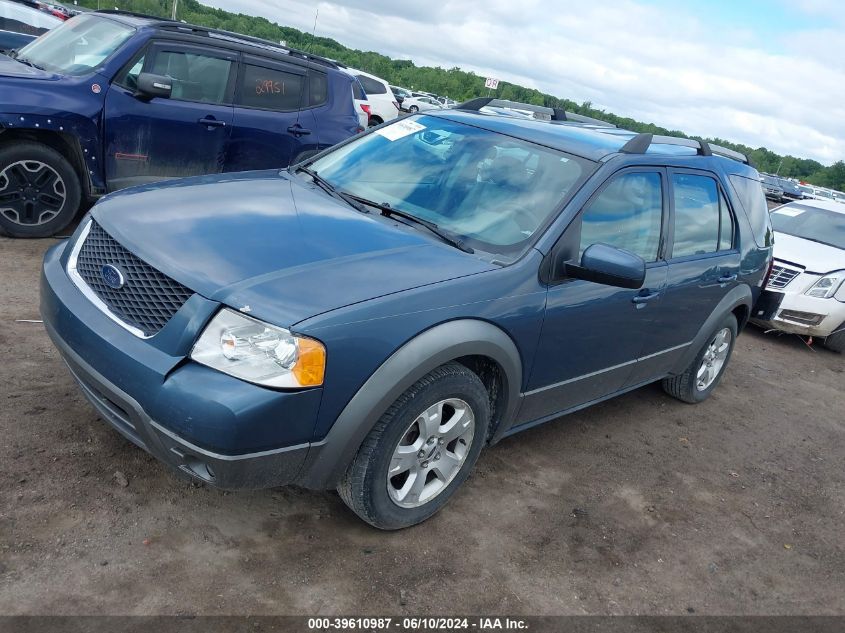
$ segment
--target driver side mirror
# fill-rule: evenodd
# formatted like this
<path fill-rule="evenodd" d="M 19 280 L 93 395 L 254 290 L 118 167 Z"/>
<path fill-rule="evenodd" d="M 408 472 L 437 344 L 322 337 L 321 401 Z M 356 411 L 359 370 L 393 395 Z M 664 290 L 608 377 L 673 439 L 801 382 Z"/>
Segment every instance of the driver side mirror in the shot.
<path fill-rule="evenodd" d="M 137 80 L 137 85 L 136 96 L 149 99 L 156 97 L 165 98 L 170 98 L 172 93 L 173 81 L 171 78 L 150 73 L 139 73 Z"/>
<path fill-rule="evenodd" d="M 564 269 L 567 276 L 606 285 L 634 289 L 642 288 L 645 278 L 645 261 L 636 254 L 601 243 L 596 243 L 588 247 L 584 252 L 581 258 L 580 265 L 569 262 L 564 262 Z"/>

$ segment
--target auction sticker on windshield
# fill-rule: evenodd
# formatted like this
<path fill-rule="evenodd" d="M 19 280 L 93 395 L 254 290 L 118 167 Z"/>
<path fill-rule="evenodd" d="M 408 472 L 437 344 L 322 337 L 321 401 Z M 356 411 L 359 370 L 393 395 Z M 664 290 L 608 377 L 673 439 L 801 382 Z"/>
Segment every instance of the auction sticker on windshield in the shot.
<path fill-rule="evenodd" d="M 426 126 L 411 120 L 402 120 L 376 131 L 376 133 L 386 138 L 391 141 L 397 140 L 406 136 L 420 131 L 426 129 Z"/>

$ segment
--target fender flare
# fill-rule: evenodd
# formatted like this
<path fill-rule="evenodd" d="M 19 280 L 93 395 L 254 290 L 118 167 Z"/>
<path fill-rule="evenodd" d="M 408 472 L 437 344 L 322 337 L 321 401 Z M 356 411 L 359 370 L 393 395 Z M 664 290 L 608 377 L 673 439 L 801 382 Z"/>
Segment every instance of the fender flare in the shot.
<path fill-rule="evenodd" d="M 499 425 L 504 428 L 514 417 L 519 404 L 522 379 L 522 361 L 516 345 L 502 329 L 488 322 L 474 319 L 461 319 L 443 323 L 426 330 L 406 343 L 392 354 L 367 380 L 347 404 L 323 440 L 313 443 L 297 480 L 298 484 L 314 489 L 330 489 L 336 487 L 370 430 L 394 401 L 418 380 L 439 366 L 461 357 L 472 355 L 486 356 L 497 362 L 501 369 L 504 401 Z"/>
<path fill-rule="evenodd" d="M 743 306 L 747 308 L 747 314 L 751 314 L 753 300 L 750 287 L 746 285 L 739 285 L 731 290 L 718 304 L 704 323 L 693 340 L 689 345 L 683 355 L 678 359 L 670 372 L 671 376 L 685 372 L 705 343 L 707 338 L 713 333 L 721 321 L 738 307 Z M 739 332 L 743 328 L 744 323 L 737 322 Z"/>

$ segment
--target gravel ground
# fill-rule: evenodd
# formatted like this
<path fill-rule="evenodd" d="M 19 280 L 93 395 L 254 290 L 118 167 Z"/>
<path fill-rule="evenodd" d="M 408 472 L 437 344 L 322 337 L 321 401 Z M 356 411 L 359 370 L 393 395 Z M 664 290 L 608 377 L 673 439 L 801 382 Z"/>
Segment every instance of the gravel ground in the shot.
<path fill-rule="evenodd" d="M 792 337 L 765 335 L 752 328 L 741 336 L 723 382 L 711 399 L 695 407 L 674 401 L 654 385 L 516 436 L 484 452 L 474 474 L 443 512 L 422 525 L 397 533 L 382 533 L 366 526 L 349 512 L 336 495 L 289 488 L 249 493 L 226 493 L 186 483 L 106 426 L 82 397 L 39 324 L 17 323 L 15 319 L 38 319 L 38 273 L 42 253 L 54 241 L 14 241 L 0 238 L 0 348 L 6 352 L 0 368 L 0 614 L 491 614 L 845 614 L 845 419 L 845 358 Z"/>

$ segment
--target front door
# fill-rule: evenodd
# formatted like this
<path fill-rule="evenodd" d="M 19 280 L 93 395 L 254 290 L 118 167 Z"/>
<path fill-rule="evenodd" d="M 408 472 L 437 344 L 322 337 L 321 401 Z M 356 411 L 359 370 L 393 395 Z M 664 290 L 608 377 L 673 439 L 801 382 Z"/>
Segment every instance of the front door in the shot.
<path fill-rule="evenodd" d="M 105 104 L 106 175 L 108 187 L 111 191 L 138 184 L 180 177 L 218 173 L 222 172 L 234 114 L 231 100 L 238 54 L 221 49 L 163 41 L 152 44 L 118 76 L 109 88 Z M 172 97 L 147 99 L 135 96 L 136 77 L 142 71 L 172 78 Z"/>
<path fill-rule="evenodd" d="M 614 174 L 590 200 L 582 213 L 568 228 L 562 239 L 563 248 L 571 248 L 572 258 L 578 258 L 590 244 L 603 243 L 631 251 L 641 256 L 647 263 L 646 278 L 643 288 L 636 290 L 613 287 L 583 280 L 567 279 L 549 287 L 545 317 L 529 385 L 519 415 L 519 424 L 538 420 L 612 394 L 623 387 L 634 370 L 645 339 L 659 309 L 666 283 L 667 267 L 661 253 L 664 222 L 664 172 L 658 168 L 633 168 Z"/>

